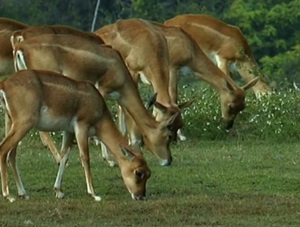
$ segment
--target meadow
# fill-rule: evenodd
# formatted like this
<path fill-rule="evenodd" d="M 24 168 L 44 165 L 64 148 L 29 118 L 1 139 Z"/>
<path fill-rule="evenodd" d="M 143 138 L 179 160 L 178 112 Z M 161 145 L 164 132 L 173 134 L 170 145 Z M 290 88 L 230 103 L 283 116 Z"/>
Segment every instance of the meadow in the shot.
<path fill-rule="evenodd" d="M 194 105 L 183 114 L 186 124 L 184 131 L 188 137 L 187 141 L 172 144 L 173 164 L 169 167 L 160 167 L 155 157 L 144 149 L 143 153 L 152 171 L 152 175 L 147 184 L 147 201 L 133 201 L 123 184 L 118 167 L 111 168 L 101 159 L 99 147 L 91 143 L 90 147 L 92 171 L 95 190 L 102 197 L 102 201 L 96 202 L 87 195 L 85 182 L 76 145 L 71 153 L 69 164 L 64 175 L 63 187 L 66 195 L 62 200 L 56 199 L 53 189 L 57 166 L 50 154 L 40 141 L 36 132 L 32 131 L 22 142 L 18 150 L 18 164 L 30 200 L 17 199 L 13 204 L 0 198 L 0 226 L 163 226 L 300 226 L 300 181 L 299 116 L 299 98 L 297 93 L 291 90 L 278 92 L 271 97 L 255 100 L 250 92 L 247 98 L 247 108 L 237 117 L 234 129 L 227 133 L 220 124 L 220 115 L 217 95 L 205 87 L 196 87 L 191 86 L 182 88 L 181 100 L 197 95 Z M 16 196 L 16 187 L 10 174 L 10 189 L 12 194 Z M 57 144 L 61 143 L 59 133 L 54 136 Z M 3 118 L 1 113 L 1 124 L 3 129 Z M 0 134 L 3 139 L 3 130 Z"/>

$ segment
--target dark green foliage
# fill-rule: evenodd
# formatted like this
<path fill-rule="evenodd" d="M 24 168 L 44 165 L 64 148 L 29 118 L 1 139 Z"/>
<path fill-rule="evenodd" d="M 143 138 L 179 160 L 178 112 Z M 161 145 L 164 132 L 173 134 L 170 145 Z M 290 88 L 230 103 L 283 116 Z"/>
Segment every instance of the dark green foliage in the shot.
<path fill-rule="evenodd" d="M 300 1 L 296 0 L 290 1 L 291 0 L 279 1 L 274 0 L 262 1 L 255 1 L 235 0 L 230 7 L 228 11 L 225 12 L 223 19 L 229 23 L 239 26 L 245 35 L 250 45 L 256 59 L 259 63 L 262 69 L 263 74 L 267 75 L 271 80 L 278 84 L 285 80 L 291 81 L 295 75 L 295 72 L 299 73 L 299 57 L 300 51 L 299 47 L 300 33 L 299 26 L 300 28 L 300 16 L 299 11 L 300 5 Z"/>
<path fill-rule="evenodd" d="M 231 0 L 227 1 L 219 0 L 214 1 L 208 0 L 197 1 L 189 0 L 170 0 L 156 1 L 140 0 L 116 0 L 112 1 L 108 0 L 102 0 L 100 5 L 97 19 L 95 29 L 114 22 L 118 19 L 135 18 L 140 18 L 162 22 L 179 14 L 193 13 L 198 14 L 209 14 L 233 25 L 240 27 L 244 34 L 263 73 L 271 84 L 279 87 L 287 81 L 290 85 L 295 78 L 299 77 L 300 65 L 299 49 L 300 31 L 300 16 L 299 12 L 300 4 L 300 0 L 286 0 L 282 1 L 276 0 L 259 1 Z M 53 24 L 64 24 L 88 31 L 91 29 L 95 7 L 97 1 L 65 0 L 44 1 L 42 0 L 26 0 L 22 1 L 12 0 L 0 0 L 0 16 L 14 19 L 30 25 Z"/>

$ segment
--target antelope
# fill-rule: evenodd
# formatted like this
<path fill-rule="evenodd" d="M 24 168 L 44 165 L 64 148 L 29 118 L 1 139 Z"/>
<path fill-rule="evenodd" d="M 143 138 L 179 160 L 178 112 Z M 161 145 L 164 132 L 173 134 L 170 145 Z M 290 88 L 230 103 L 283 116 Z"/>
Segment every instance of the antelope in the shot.
<path fill-rule="evenodd" d="M 120 106 L 128 112 L 141 132 L 144 145 L 159 159 L 160 166 L 170 165 L 172 161 L 169 138 L 170 134 L 169 127 L 173 122 L 176 116 L 175 114 L 166 119 L 159 122 L 154 119 L 144 106 L 136 86 L 119 52 L 106 45 L 100 45 L 96 43 L 79 36 L 47 34 L 35 37 L 23 41 L 15 43 L 14 58 L 17 71 L 23 69 L 29 69 L 48 70 L 60 73 L 76 80 L 90 81 L 97 87 L 103 97 L 109 96 L 116 100 Z M 136 144 L 139 142 L 135 141 L 130 144 Z M 107 159 L 107 154 L 103 156 Z"/>
<path fill-rule="evenodd" d="M 230 76 L 229 66 L 234 66 L 234 68 L 247 83 L 254 79 L 256 75 L 262 77 L 262 75 L 252 53 L 247 41 L 239 27 L 227 24 L 217 19 L 207 15 L 185 14 L 174 17 L 164 22 L 165 25 L 170 26 L 179 26 L 192 37 L 203 51 L 226 75 Z M 258 97 L 270 93 L 270 89 L 260 78 L 252 88 L 257 98 Z"/>
<path fill-rule="evenodd" d="M 169 58 L 170 80 L 173 83 L 170 83 L 169 92 L 173 101 L 177 102 L 177 83 L 176 83 L 180 68 L 187 67 L 196 73 L 197 77 L 213 86 L 216 89 L 220 96 L 222 118 L 225 123 L 225 128 L 228 130 L 233 126 L 234 120 L 237 114 L 245 108 L 245 93 L 249 88 L 253 87 L 258 80 L 258 77 L 254 79 L 242 87 L 241 88 L 235 85 L 234 81 L 220 70 L 203 52 L 192 38 L 184 30 L 179 27 L 175 27 L 165 26 L 159 23 L 151 22 L 166 38 L 168 45 Z"/>
<path fill-rule="evenodd" d="M 140 153 L 130 148 L 125 137 L 119 132 L 103 99 L 98 90 L 90 82 L 76 81 L 55 72 L 38 70 L 22 70 L 17 72 L 0 83 L 0 99 L 3 107 L 10 120 L 9 124 L 11 125 L 9 132 L 0 144 L 1 178 L 3 196 L 11 202 L 15 201 L 14 197 L 10 195 L 9 190 L 7 164 L 8 159 L 11 164 L 19 196 L 21 197 L 28 198 L 16 164 L 16 150 L 19 142 L 31 129 L 35 128 L 42 131 L 63 131 L 62 157 L 54 186 L 56 197 L 62 198 L 64 194 L 61 190 L 62 177 L 64 169 L 71 147 L 74 137 L 76 137 L 77 142 L 86 180 L 88 194 L 92 196 L 95 201 L 100 201 L 101 197 L 96 195 L 93 187 L 91 174 L 88 141 L 89 136 L 95 135 L 108 146 L 119 164 L 123 180 L 133 199 L 145 199 L 146 183 L 150 175 L 150 171 L 144 158 Z"/>
<path fill-rule="evenodd" d="M 93 33 L 101 37 L 104 42 L 120 52 L 131 74 L 135 83 L 142 82 L 152 86 L 155 94 L 157 92 L 157 99 L 155 105 L 154 104 L 155 110 L 156 120 L 160 121 L 169 117 L 177 113 L 177 117 L 171 127 L 172 131 L 172 139 L 176 140 L 176 133 L 181 134 L 179 130 L 183 127 L 183 123 L 181 115 L 181 110 L 190 106 L 192 102 L 186 102 L 178 105 L 171 99 L 168 88 L 171 82 L 169 76 L 169 62 L 167 42 L 164 36 L 160 33 L 147 21 L 133 18 L 134 19 L 120 20 L 117 21 L 113 24 L 104 26 Z"/>

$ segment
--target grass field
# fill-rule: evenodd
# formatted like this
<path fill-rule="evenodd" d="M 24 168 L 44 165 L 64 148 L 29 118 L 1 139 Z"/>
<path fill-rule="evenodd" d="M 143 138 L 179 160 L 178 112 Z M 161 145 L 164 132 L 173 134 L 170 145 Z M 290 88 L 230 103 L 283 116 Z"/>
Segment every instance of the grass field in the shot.
<path fill-rule="evenodd" d="M 200 141 L 194 138 L 180 144 L 172 145 L 174 161 L 172 167 L 160 167 L 154 157 L 145 150 L 144 154 L 152 171 L 152 175 L 147 184 L 147 201 L 132 201 L 122 181 L 119 168 L 111 168 L 100 158 L 97 146 L 91 145 L 92 170 L 95 189 L 98 194 L 102 196 L 102 201 L 96 202 L 87 195 L 84 177 L 76 147 L 71 155 L 69 165 L 65 172 L 64 181 L 65 198 L 61 200 L 56 199 L 52 188 L 55 179 L 57 167 L 49 152 L 42 146 L 36 135 L 26 137 L 19 148 L 18 156 L 19 166 L 27 192 L 30 196 L 29 200 L 18 200 L 13 203 L 0 199 L 0 226 L 149 226 L 300 226 L 300 151 L 298 142 L 272 141 L 247 141 L 234 138 L 216 141 Z M 16 188 L 13 180 L 10 175 L 10 185 L 11 193 L 16 195 Z"/>

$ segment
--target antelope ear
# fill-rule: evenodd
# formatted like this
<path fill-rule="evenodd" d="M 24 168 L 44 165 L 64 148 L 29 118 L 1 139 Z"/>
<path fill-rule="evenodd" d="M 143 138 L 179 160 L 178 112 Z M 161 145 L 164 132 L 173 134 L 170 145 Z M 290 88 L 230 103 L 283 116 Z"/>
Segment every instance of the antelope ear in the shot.
<path fill-rule="evenodd" d="M 189 107 L 194 103 L 196 99 L 195 98 L 191 100 L 180 104 L 178 106 L 180 110 L 182 110 Z"/>
<path fill-rule="evenodd" d="M 167 120 L 161 123 L 161 128 L 167 128 L 171 125 L 173 124 L 174 120 L 178 117 L 179 113 L 176 113 L 173 115 Z"/>
<path fill-rule="evenodd" d="M 120 150 L 123 156 L 127 158 L 130 162 L 131 161 L 134 159 L 135 155 L 130 151 L 124 147 L 122 146 L 120 146 Z"/>
<path fill-rule="evenodd" d="M 146 109 L 148 109 L 152 107 L 155 103 L 157 98 L 157 93 L 155 93 L 148 101 L 146 105 Z"/>
<path fill-rule="evenodd" d="M 244 90 L 245 91 L 251 88 L 256 84 L 259 79 L 259 77 L 257 77 L 253 79 L 241 88 Z"/>
<path fill-rule="evenodd" d="M 165 113 L 167 111 L 167 107 L 166 107 L 160 103 L 159 102 L 155 102 L 154 106 L 155 106 L 157 110 L 163 113 Z"/>
<path fill-rule="evenodd" d="M 234 84 L 233 86 L 230 82 L 226 81 L 226 85 L 230 91 L 234 91 L 235 89 Z"/>

